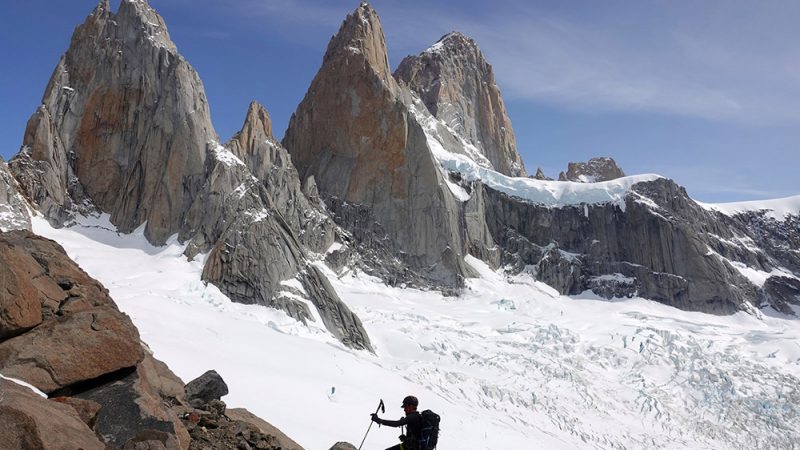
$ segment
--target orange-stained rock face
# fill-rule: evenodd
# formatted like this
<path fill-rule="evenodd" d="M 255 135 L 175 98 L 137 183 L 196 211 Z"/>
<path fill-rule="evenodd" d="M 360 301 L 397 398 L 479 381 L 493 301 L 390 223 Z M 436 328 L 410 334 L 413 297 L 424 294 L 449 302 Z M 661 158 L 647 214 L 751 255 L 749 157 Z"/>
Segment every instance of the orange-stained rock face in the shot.
<path fill-rule="evenodd" d="M 406 152 L 407 138 L 406 111 L 399 105 L 395 94 L 398 89 L 390 73 L 384 35 L 377 13 L 367 5 L 363 5 L 346 19 L 339 32 L 330 42 L 322 67 L 312 83 L 307 95 L 292 119 L 284 144 L 292 152 L 293 158 L 302 172 L 312 166 L 311 172 L 332 171 L 320 174 L 324 184 L 322 190 L 355 203 L 371 203 L 383 188 L 389 183 L 391 195 L 402 199 L 408 195 L 407 186 Z M 328 167 L 321 167 L 318 160 L 321 154 L 330 154 L 336 162 Z"/>
<path fill-rule="evenodd" d="M 123 232 L 128 232 L 147 222 L 145 233 L 152 243 L 162 244 L 183 225 L 185 210 L 198 189 L 204 170 L 207 142 L 218 138 L 212 127 L 203 87 L 196 73 L 178 53 L 160 16 L 144 1 L 123 0 L 116 15 L 111 12 L 107 3 L 101 3 L 75 32 L 69 48 L 54 71 L 44 95 L 43 103 L 28 123 L 22 151 L 11 163 L 12 169 L 31 199 L 54 224 L 61 225 L 72 214 L 99 211 L 111 214 L 111 221 Z"/>
<path fill-rule="evenodd" d="M 282 144 L 289 150 L 302 180 L 313 175 L 322 197 L 335 199 L 329 205 L 340 204 L 366 208 L 361 214 L 354 211 L 334 211 L 334 215 L 345 221 L 353 220 L 353 233 L 380 245 L 383 261 L 399 258 L 424 278 L 435 280 L 433 285 L 460 285 L 467 270 L 463 263 L 464 244 L 459 226 L 460 206 L 447 188 L 421 127 L 407 105 L 411 94 L 399 87 L 390 72 L 384 34 L 378 15 L 368 4 L 362 3 L 344 22 L 329 44 L 322 65 L 303 100 L 291 119 Z"/>

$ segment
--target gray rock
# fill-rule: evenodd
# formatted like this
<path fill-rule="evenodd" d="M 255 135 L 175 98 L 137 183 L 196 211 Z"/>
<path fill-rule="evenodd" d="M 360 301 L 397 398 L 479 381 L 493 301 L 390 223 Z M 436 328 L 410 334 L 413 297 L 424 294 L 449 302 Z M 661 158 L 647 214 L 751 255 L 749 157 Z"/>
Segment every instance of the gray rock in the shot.
<path fill-rule="evenodd" d="M 537 168 L 536 174 L 530 178 L 539 180 L 548 181 L 553 181 L 553 179 L 549 177 L 546 176 L 541 168 Z"/>
<path fill-rule="evenodd" d="M 722 314 L 751 309 L 758 296 L 757 289 L 726 261 L 710 253 L 712 236 L 731 237 L 732 233 L 714 213 L 705 210 L 689 199 L 685 191 L 670 180 L 660 179 L 635 185 L 633 194 L 626 199 L 624 210 L 613 204 L 566 206 L 558 209 L 522 201 L 483 187 L 486 207 L 485 218 L 493 239 L 504 249 L 503 261 L 519 271 L 529 270 L 564 294 L 574 294 L 590 289 L 607 297 L 627 297 L 635 294 L 683 309 Z"/>
<path fill-rule="evenodd" d="M 8 166 L 4 160 L 0 156 L 0 232 L 4 232 L 14 230 L 31 230 L 31 225 L 29 207 L 27 202 L 24 197 L 20 194 L 20 188 L 16 180 L 11 173 Z"/>
<path fill-rule="evenodd" d="M 178 53 L 169 36 L 162 18 L 143 1 L 123 0 L 117 13 L 113 14 L 104 0 L 74 33 L 70 47 L 57 66 L 46 89 L 42 104 L 29 122 L 21 152 L 11 161 L 11 166 L 29 196 L 55 225 L 61 225 L 75 212 L 83 213 L 96 208 L 111 215 L 111 220 L 122 232 L 129 232 L 146 222 L 145 234 L 154 244 L 161 244 L 180 228 L 189 204 L 202 182 L 206 142 L 216 138 L 209 116 L 208 106 L 202 85 L 196 73 Z"/>
<path fill-rule="evenodd" d="M 303 321 L 310 316 L 304 304 L 281 296 L 280 282 L 295 278 L 311 257 L 326 250 L 335 240 L 336 229 L 318 199 L 311 203 L 303 192 L 316 193 L 313 178 L 302 184 L 286 150 L 275 143 L 267 110 L 253 103 L 241 132 L 226 146 L 219 145 L 210 118 L 202 82 L 171 41 L 162 18 L 143 1 L 123 0 L 117 14 L 112 13 L 108 2 L 103 1 L 74 33 L 71 45 L 54 72 L 41 105 L 28 123 L 23 149 L 10 164 L 26 192 L 54 225 L 66 224 L 74 214 L 107 213 L 120 231 L 129 232 L 146 222 L 145 235 L 152 244 L 163 244 L 168 236 L 178 233 L 190 258 L 202 252 L 212 252 L 203 278 L 214 283 L 234 301 L 279 307 Z M 332 301 L 336 293 L 326 293 L 320 304 Z M 228 256 L 225 249 L 238 247 L 241 252 Z"/>
<path fill-rule="evenodd" d="M 213 400 L 219 400 L 225 395 L 229 394 L 228 386 L 217 372 L 213 370 L 209 370 L 194 380 L 187 383 L 185 388 L 187 401 L 191 403 L 199 402 L 203 404 L 211 402 Z"/>
<path fill-rule="evenodd" d="M 181 449 L 177 426 L 181 426 L 164 405 L 161 398 L 155 396 L 144 387 L 137 372 L 132 372 L 126 376 L 80 393 L 76 397 L 97 402 L 102 406 L 96 417 L 94 427 L 95 433 L 103 439 L 105 443 L 113 448 L 142 448 L 136 444 L 153 441 L 159 444 L 150 443 L 148 448 L 165 448 L 171 450 Z"/>
<path fill-rule="evenodd" d="M 447 188 L 437 163 L 432 156 L 424 132 L 407 105 L 409 101 L 390 74 L 383 31 L 377 13 L 366 3 L 362 3 L 344 22 L 338 33 L 331 39 L 321 68 L 291 120 L 283 141 L 303 179 L 313 176 L 323 199 L 337 224 L 353 235 L 357 246 L 366 250 L 362 260 L 376 272 L 392 277 L 408 265 L 409 278 L 424 284 L 457 288 L 463 284 L 463 277 L 472 273 L 463 261 L 464 244 L 459 225 L 459 206 Z"/>
<path fill-rule="evenodd" d="M 586 164 L 581 162 L 577 163 L 569 162 L 567 173 L 563 172 L 559 173 L 559 181 L 588 182 L 602 182 L 624 177 L 625 175 L 621 168 L 619 168 L 614 160 L 608 157 L 591 158 Z"/>
<path fill-rule="evenodd" d="M 369 338 L 359 318 L 347 308 L 338 296 L 328 280 L 316 266 L 310 265 L 301 273 L 300 280 L 320 314 L 327 329 L 344 344 L 350 348 L 372 350 Z"/>
<path fill-rule="evenodd" d="M 496 83 L 492 68 L 486 61 L 475 41 L 456 31 L 444 36 L 433 46 L 419 55 L 406 57 L 400 64 L 394 74 L 396 78 L 409 87 L 420 97 L 427 108 L 436 118 L 447 124 L 478 149 L 496 171 L 511 176 L 527 176 L 523 161 L 517 151 L 515 136 L 499 89 Z"/>
<path fill-rule="evenodd" d="M 763 291 L 766 304 L 772 306 L 777 310 L 785 314 L 797 315 L 791 306 L 800 307 L 800 279 L 787 277 L 775 276 L 771 276 L 766 281 L 763 287 Z"/>
<path fill-rule="evenodd" d="M 301 186 L 300 179 L 289 154 L 272 136 L 269 115 L 264 107 L 254 101 L 250 106 L 242 129 L 226 145 L 235 155 L 241 159 L 254 175 L 264 185 L 269 207 L 279 213 L 305 247 L 312 252 L 322 253 L 332 245 L 335 235 L 335 225 L 322 209 L 313 176 L 306 179 L 305 186 Z"/>

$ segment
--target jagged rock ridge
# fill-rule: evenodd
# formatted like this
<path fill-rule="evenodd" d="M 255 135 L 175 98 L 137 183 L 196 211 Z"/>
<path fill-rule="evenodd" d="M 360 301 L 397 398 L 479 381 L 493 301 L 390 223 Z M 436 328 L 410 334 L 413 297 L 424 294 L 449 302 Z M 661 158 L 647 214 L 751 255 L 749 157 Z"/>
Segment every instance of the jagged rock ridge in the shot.
<path fill-rule="evenodd" d="M 569 162 L 567 172 L 560 172 L 558 177 L 559 181 L 588 182 L 600 182 L 612 180 L 626 176 L 625 174 L 612 158 L 606 157 L 591 158 L 587 163 L 578 162 L 580 163 Z"/>
<path fill-rule="evenodd" d="M 358 319 L 348 310 L 318 270 L 308 264 L 310 253 L 321 253 L 334 242 L 334 224 L 307 199 L 288 154 L 273 141 L 267 111 L 254 104 L 242 131 L 227 147 L 220 145 L 210 120 L 209 110 L 201 80 L 171 42 L 163 20 L 144 0 L 122 0 L 118 13 L 111 12 L 108 1 L 102 1 L 75 32 L 70 46 L 53 73 L 42 103 L 28 124 L 22 149 L 10 164 L 14 174 L 39 210 L 57 227 L 69 222 L 74 214 L 108 213 L 119 230 L 127 233 L 145 223 L 145 236 L 156 245 L 165 243 L 168 237 L 177 233 L 181 242 L 187 242 L 187 257 L 210 252 L 203 275 L 235 301 L 280 307 L 299 320 L 313 320 L 307 306 L 295 297 L 310 299 L 333 334 L 355 348 L 370 348 L 369 340 Z M 286 295 L 281 283 L 297 278 L 302 288 Z M 304 186 L 309 194 L 314 192 L 313 179 Z"/>
<path fill-rule="evenodd" d="M 418 95 L 431 113 L 479 149 L 478 157 L 485 159 L 494 170 L 509 176 L 527 176 L 523 161 L 517 151 L 515 135 L 491 66 L 486 60 L 474 40 L 456 31 L 444 36 L 429 49 L 416 56 L 408 56 L 399 64 L 394 76 Z"/>
<path fill-rule="evenodd" d="M 391 282 L 406 282 L 458 288 L 471 272 L 463 260 L 464 244 L 459 225 L 459 206 L 444 184 L 443 176 L 427 144 L 425 133 L 409 109 L 410 93 L 400 88 L 390 74 L 384 35 L 377 13 L 366 3 L 362 3 L 343 23 L 339 31 L 330 41 L 321 67 L 304 98 L 291 118 L 283 141 L 303 179 L 313 176 L 320 192 L 335 221 L 349 232 L 360 248 L 371 270 Z"/>
<path fill-rule="evenodd" d="M 112 12 L 108 1 L 102 1 L 82 25 L 76 28 L 69 48 L 59 62 L 46 89 L 41 105 L 28 122 L 22 150 L 11 162 L 12 169 L 40 210 L 56 225 L 61 225 L 71 214 L 96 209 L 110 214 L 112 222 L 123 232 L 129 232 L 146 222 L 146 235 L 154 243 L 161 244 L 182 225 L 187 208 L 201 186 L 207 143 L 217 137 L 210 122 L 207 100 L 200 80 L 195 71 L 178 53 L 168 34 L 163 19 L 143 1 L 123 0 L 116 14 Z"/>

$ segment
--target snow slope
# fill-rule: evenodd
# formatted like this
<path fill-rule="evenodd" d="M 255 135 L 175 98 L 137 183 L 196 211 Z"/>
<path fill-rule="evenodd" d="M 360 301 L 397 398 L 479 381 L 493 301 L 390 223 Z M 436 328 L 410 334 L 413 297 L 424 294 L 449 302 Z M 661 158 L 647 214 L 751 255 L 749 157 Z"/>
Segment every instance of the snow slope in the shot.
<path fill-rule="evenodd" d="M 481 272 L 461 297 L 444 297 L 437 293 L 388 287 L 360 273 L 337 277 L 323 266 L 341 297 L 362 320 L 376 348 L 376 355 L 345 348 L 318 326 L 305 327 L 280 311 L 232 303 L 214 287 L 200 282 L 201 260 L 185 261 L 182 246 L 173 240 L 165 247 L 151 247 L 139 231 L 127 236 L 116 233 L 106 218 L 88 219 L 68 229 L 52 229 L 43 219 L 34 218 L 34 231 L 61 243 L 76 262 L 105 285 L 122 310 L 130 315 L 153 352 L 187 382 L 213 367 L 229 384 L 231 394 L 223 398 L 230 407 L 245 407 L 269 421 L 310 450 L 326 449 L 339 440 L 359 445 L 380 397 L 387 403 L 387 418 L 400 418 L 400 399 L 409 394 L 418 395 L 422 406 L 442 414 L 441 450 L 481 449 L 668 448 L 797 448 L 800 436 L 800 321 L 772 313 L 759 318 L 742 313 L 727 318 L 684 312 L 645 300 L 605 301 L 587 295 L 564 297 L 525 276 L 507 278 L 469 257 L 468 262 Z M 363 449 L 380 449 L 396 443 L 397 429 L 373 427 Z"/>
<path fill-rule="evenodd" d="M 468 142 L 445 123 L 432 116 L 418 98 L 414 97 L 409 109 L 424 129 L 428 145 L 434 157 L 438 162 L 448 186 L 457 199 L 463 202 L 469 200 L 470 196 L 464 189 L 449 180 L 448 172 L 459 173 L 464 180 L 470 182 L 479 181 L 497 191 L 531 202 L 551 207 L 561 207 L 569 205 L 613 203 L 625 210 L 625 199 L 631 191 L 632 186 L 638 183 L 651 181 L 664 177 L 654 174 L 646 174 L 619 178 L 611 181 L 592 183 L 541 180 L 525 177 L 510 177 L 493 170 L 491 164 L 478 148 Z"/>
<path fill-rule="evenodd" d="M 698 203 L 705 208 L 717 211 L 730 216 L 745 212 L 754 211 L 764 211 L 766 216 L 782 222 L 789 215 L 800 216 L 800 195 L 778 199 L 756 201 L 710 204 Z"/>

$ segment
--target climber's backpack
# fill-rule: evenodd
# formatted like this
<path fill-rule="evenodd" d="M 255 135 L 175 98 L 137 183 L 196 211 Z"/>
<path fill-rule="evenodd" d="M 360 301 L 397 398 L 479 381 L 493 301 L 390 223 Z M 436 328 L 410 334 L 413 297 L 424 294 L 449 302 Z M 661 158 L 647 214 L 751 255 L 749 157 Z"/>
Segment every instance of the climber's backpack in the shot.
<path fill-rule="evenodd" d="M 422 450 L 434 450 L 438 442 L 440 417 L 439 415 L 430 410 L 425 410 L 421 413 L 422 419 L 422 424 L 419 449 Z"/>

